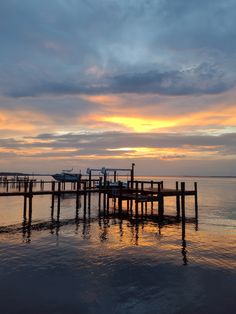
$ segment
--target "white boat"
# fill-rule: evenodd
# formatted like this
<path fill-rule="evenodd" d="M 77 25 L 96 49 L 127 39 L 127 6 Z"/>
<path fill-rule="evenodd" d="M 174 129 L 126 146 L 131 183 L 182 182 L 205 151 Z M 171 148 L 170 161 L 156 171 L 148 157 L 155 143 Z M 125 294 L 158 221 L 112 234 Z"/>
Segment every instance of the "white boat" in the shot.
<path fill-rule="evenodd" d="M 51 176 L 57 181 L 61 181 L 66 182 L 78 181 L 81 177 L 81 174 L 75 174 L 70 172 L 73 171 L 73 167 L 71 170 L 62 170 L 62 173 L 58 174 L 55 174 Z"/>

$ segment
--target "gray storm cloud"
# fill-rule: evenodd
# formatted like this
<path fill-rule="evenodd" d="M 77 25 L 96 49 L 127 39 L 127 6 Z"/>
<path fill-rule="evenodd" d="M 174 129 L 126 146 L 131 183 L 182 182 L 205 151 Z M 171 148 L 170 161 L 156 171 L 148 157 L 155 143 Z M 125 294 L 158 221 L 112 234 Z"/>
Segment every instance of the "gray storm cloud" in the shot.
<path fill-rule="evenodd" d="M 82 94 L 119 93 L 158 93 L 166 95 L 210 94 L 221 93 L 233 87 L 236 81 L 235 73 L 236 33 L 236 1 L 195 1 L 191 0 L 161 1 L 98 1 L 94 0 L 74 1 L 52 1 L 2 0 L 0 4 L 1 55 L 0 70 L 1 93 L 10 97 L 36 96 L 46 94 L 60 95 L 69 94 Z M 95 65 L 104 74 L 98 79 L 95 74 L 88 77 L 86 70 Z"/>

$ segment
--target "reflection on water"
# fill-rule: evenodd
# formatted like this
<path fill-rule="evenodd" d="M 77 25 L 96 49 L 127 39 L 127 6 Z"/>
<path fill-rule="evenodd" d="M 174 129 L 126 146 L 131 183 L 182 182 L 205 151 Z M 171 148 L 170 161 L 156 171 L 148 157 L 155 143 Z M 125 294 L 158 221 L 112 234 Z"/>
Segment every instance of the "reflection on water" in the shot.
<path fill-rule="evenodd" d="M 91 210 L 83 211 L 82 207 L 76 210 L 76 197 L 61 199 L 60 217 L 51 218 L 50 197 L 34 197 L 32 219 L 24 219 L 23 210 L 23 199 L 14 198 L 1 200 L 0 253 L 0 293 L 1 297 L 0 313 L 209 313 L 234 313 L 235 308 L 236 264 L 236 180 L 230 179 L 217 180 L 201 179 L 199 183 L 199 222 L 188 221 L 184 224 L 175 220 L 159 221 L 149 215 L 157 210 L 155 204 L 138 216 L 114 214 L 114 204 L 111 204 L 109 212 L 97 209 L 97 198 L 91 197 Z M 175 200 L 169 199 L 165 203 L 168 215 L 174 213 Z M 186 212 L 190 217 L 194 210 L 194 205 L 190 199 L 186 204 Z M 174 182 L 176 178 L 166 178 L 167 185 Z M 187 178 L 191 183 L 197 179 Z"/>

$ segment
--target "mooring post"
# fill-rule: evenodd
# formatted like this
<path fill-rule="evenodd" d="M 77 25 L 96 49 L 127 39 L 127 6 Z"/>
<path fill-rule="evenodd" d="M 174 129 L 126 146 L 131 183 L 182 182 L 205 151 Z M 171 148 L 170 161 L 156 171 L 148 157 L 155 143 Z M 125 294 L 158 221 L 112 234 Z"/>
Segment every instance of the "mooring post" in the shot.
<path fill-rule="evenodd" d="M 118 206 L 119 211 L 121 214 L 122 208 L 122 182 L 119 182 L 119 191 Z"/>
<path fill-rule="evenodd" d="M 59 220 L 60 216 L 60 208 L 61 194 L 61 182 L 58 182 L 58 190 L 57 194 L 58 192 L 57 207 L 57 220 Z"/>
<path fill-rule="evenodd" d="M 142 181 L 141 183 L 141 196 L 143 196 L 144 187 L 144 183 Z M 143 200 L 141 203 L 141 212 L 143 216 Z"/>
<path fill-rule="evenodd" d="M 138 190 L 138 181 L 136 181 L 135 184 L 135 212 L 137 216 L 138 214 L 138 195 L 139 197 Z"/>
<path fill-rule="evenodd" d="M 161 190 L 165 189 L 164 188 L 164 183 L 165 182 L 161 181 Z"/>
<path fill-rule="evenodd" d="M 185 220 L 185 182 L 181 182 L 181 200 L 182 216 L 182 221 Z"/>
<path fill-rule="evenodd" d="M 151 214 L 153 214 L 153 180 L 151 180 Z"/>
<path fill-rule="evenodd" d="M 102 177 L 99 177 L 99 190 L 98 194 L 99 192 L 98 199 L 98 208 L 100 212 L 101 206 L 101 196 L 102 182 Z"/>
<path fill-rule="evenodd" d="M 79 195 L 80 183 L 78 179 L 76 183 L 77 184 L 76 187 L 76 210 L 78 210 L 79 206 Z"/>
<path fill-rule="evenodd" d="M 134 171 L 135 163 L 132 163 L 131 174 L 131 187 L 133 190 L 134 176 Z"/>
<path fill-rule="evenodd" d="M 195 195 L 195 219 L 198 220 L 198 195 L 197 186 L 197 182 L 194 182 L 194 187 L 195 193 L 194 197 Z"/>
<path fill-rule="evenodd" d="M 27 194 L 28 186 L 28 182 L 24 182 L 24 211 L 23 215 L 24 221 L 26 220 L 27 208 Z"/>
<path fill-rule="evenodd" d="M 180 182 L 176 181 L 176 205 L 177 217 L 179 220 L 180 216 L 180 202 L 179 187 L 179 183 Z"/>
<path fill-rule="evenodd" d="M 86 214 L 87 200 L 87 189 L 86 191 L 87 187 L 87 181 L 84 181 L 84 188 L 83 186 L 84 194 L 84 216 Z"/>
<path fill-rule="evenodd" d="M 32 216 L 32 206 L 33 190 L 33 181 L 30 181 L 29 184 L 29 222 L 31 222 Z"/>
<path fill-rule="evenodd" d="M 54 214 L 54 210 L 55 196 L 55 182 L 54 180 L 51 184 L 52 193 L 51 206 L 51 218 L 53 218 Z"/>
<path fill-rule="evenodd" d="M 103 187 L 106 188 L 107 184 L 107 175 L 105 170 L 104 175 L 104 183 Z"/>
<path fill-rule="evenodd" d="M 185 241 L 185 218 L 186 220 L 185 213 L 185 182 L 181 182 L 181 199 L 182 215 L 182 240 Z"/>
<path fill-rule="evenodd" d="M 161 182 L 158 182 L 158 216 L 162 217 L 164 213 L 164 199 L 163 195 L 161 191 Z"/>

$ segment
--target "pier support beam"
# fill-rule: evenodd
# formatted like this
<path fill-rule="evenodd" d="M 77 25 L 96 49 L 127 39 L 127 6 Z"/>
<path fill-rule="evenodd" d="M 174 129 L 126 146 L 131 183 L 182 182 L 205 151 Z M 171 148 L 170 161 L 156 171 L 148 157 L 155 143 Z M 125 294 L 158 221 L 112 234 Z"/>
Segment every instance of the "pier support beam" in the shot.
<path fill-rule="evenodd" d="M 176 205 L 177 219 L 181 218 L 180 217 L 180 202 L 179 187 L 179 182 L 176 182 L 176 189 L 177 193 L 176 198 Z"/>
<path fill-rule="evenodd" d="M 198 219 L 198 195 L 197 186 L 197 182 L 194 182 L 194 186 L 195 196 L 194 194 L 195 200 L 195 217 L 197 221 Z"/>
<path fill-rule="evenodd" d="M 57 197 L 57 220 L 59 220 L 60 216 L 60 206 L 61 198 L 60 200 L 61 194 L 61 182 L 58 182 L 58 190 L 57 194 L 58 192 Z"/>

